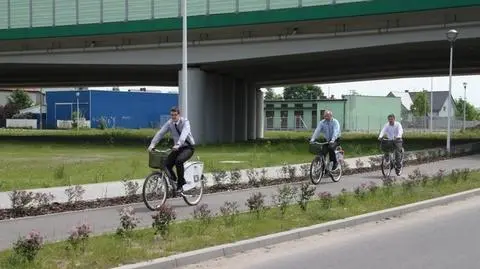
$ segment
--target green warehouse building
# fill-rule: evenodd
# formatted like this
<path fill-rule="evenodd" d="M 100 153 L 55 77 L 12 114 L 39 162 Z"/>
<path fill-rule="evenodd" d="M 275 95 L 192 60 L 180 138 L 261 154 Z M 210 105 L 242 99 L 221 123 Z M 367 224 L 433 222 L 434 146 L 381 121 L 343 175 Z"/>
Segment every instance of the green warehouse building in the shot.
<path fill-rule="evenodd" d="M 401 101 L 399 97 L 366 96 L 360 95 L 346 95 L 339 99 L 296 100 L 265 100 L 265 130 L 310 130 L 315 129 L 319 121 L 323 118 L 323 114 L 326 109 L 332 111 L 334 116 L 340 123 L 342 130 L 346 131 L 365 132 L 378 132 L 387 121 L 387 115 L 392 113 L 399 116 L 401 112 Z"/>

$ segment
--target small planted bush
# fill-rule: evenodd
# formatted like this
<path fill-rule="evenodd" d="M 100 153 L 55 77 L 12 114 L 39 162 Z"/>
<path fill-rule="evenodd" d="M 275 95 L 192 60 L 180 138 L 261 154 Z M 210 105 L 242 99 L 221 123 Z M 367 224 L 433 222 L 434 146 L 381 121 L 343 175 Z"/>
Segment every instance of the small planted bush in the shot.
<path fill-rule="evenodd" d="M 348 193 L 346 189 L 344 187 L 341 191 L 341 192 L 337 197 L 337 198 L 339 205 L 344 206 L 347 204 Z"/>
<path fill-rule="evenodd" d="M 77 186 L 72 186 L 68 188 L 65 191 L 66 196 L 67 194 L 67 199 L 68 203 L 77 202 L 83 199 L 83 194 L 85 193 L 85 189 L 80 185 L 75 185 Z"/>
<path fill-rule="evenodd" d="M 323 209 L 330 209 L 332 205 L 333 201 L 333 197 L 331 193 L 329 192 L 321 192 L 320 194 L 319 192 L 320 202 L 321 200 L 321 205 Z"/>
<path fill-rule="evenodd" d="M 43 238 L 38 231 L 31 231 L 26 237 L 22 237 L 17 240 L 13 245 L 13 250 L 15 255 L 24 261 L 30 262 L 34 261 L 35 258 L 40 250 L 43 246 Z"/>
<path fill-rule="evenodd" d="M 297 192 L 297 189 L 289 185 L 286 184 L 281 187 L 278 187 L 276 195 L 273 195 L 273 201 L 276 206 L 279 207 L 282 217 L 286 214 L 286 211 L 289 205 L 295 197 Z"/>
<path fill-rule="evenodd" d="M 92 232 L 91 226 L 87 223 L 83 223 L 74 227 L 70 233 L 68 238 L 67 241 L 72 249 L 76 250 L 80 247 L 81 251 L 84 252 L 86 248 L 87 242 Z"/>
<path fill-rule="evenodd" d="M 249 208 L 250 212 L 255 214 L 258 220 L 260 218 L 261 214 L 265 209 L 265 195 L 260 192 L 258 192 L 253 194 L 247 199 L 246 206 Z"/>
<path fill-rule="evenodd" d="M 155 231 L 155 234 L 158 235 L 158 234 L 162 236 L 162 238 L 166 239 L 169 233 L 170 229 L 171 222 L 173 222 L 176 218 L 176 213 L 174 209 L 169 205 L 168 204 L 164 204 L 158 208 L 157 211 L 152 217 L 153 220 L 152 227 Z"/>
<path fill-rule="evenodd" d="M 240 182 L 241 177 L 241 173 L 239 169 L 235 169 L 230 172 L 230 183 L 233 185 L 238 185 Z"/>
<path fill-rule="evenodd" d="M 132 232 L 137 226 L 140 221 L 139 220 L 136 216 L 135 213 L 134 208 L 131 206 L 123 208 L 119 213 L 120 217 L 120 225 L 117 229 L 116 234 L 117 232 L 117 235 L 129 237 L 131 236 Z"/>
<path fill-rule="evenodd" d="M 212 221 L 212 213 L 207 204 L 202 204 L 196 206 L 193 212 L 193 218 L 199 221 L 200 221 L 204 231 L 208 226 L 209 226 Z"/>
<path fill-rule="evenodd" d="M 303 211 L 306 211 L 308 203 L 314 195 L 315 193 L 315 187 L 311 186 L 307 183 L 302 183 L 301 187 L 300 188 L 300 193 L 298 201 L 297 200 L 298 204 Z"/>
<path fill-rule="evenodd" d="M 220 207 L 220 212 L 226 226 L 233 226 L 239 213 L 238 207 L 238 203 L 236 201 L 232 202 L 228 201 L 225 201 L 223 206 Z"/>

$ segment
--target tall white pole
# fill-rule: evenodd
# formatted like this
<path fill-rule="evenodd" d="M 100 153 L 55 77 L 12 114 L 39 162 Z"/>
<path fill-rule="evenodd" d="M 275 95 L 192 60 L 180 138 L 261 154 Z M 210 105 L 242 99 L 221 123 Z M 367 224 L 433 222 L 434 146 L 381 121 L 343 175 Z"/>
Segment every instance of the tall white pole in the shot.
<path fill-rule="evenodd" d="M 466 86 L 467 88 L 465 81 L 464 83 L 464 94 L 463 111 L 463 131 L 465 131 L 466 125 L 466 101 L 467 103 L 466 94 Z"/>
<path fill-rule="evenodd" d="M 183 33 L 182 42 L 182 87 L 181 102 L 181 106 L 183 105 L 181 113 L 188 119 L 188 86 L 187 65 L 188 61 L 187 56 L 187 28 L 188 28 L 187 21 L 187 0 L 182 0 L 182 20 L 183 18 L 182 27 L 182 35 Z"/>
<path fill-rule="evenodd" d="M 430 132 L 433 132 L 433 76 L 431 79 L 431 86 L 430 103 Z"/>
<path fill-rule="evenodd" d="M 451 42 L 450 45 L 450 57 L 449 76 L 449 94 L 447 104 L 448 121 L 447 124 L 447 151 L 449 153 L 451 152 L 450 148 L 451 132 L 451 108 L 452 110 L 451 103 L 451 96 L 452 82 L 452 78 L 453 58 L 453 42 Z"/>

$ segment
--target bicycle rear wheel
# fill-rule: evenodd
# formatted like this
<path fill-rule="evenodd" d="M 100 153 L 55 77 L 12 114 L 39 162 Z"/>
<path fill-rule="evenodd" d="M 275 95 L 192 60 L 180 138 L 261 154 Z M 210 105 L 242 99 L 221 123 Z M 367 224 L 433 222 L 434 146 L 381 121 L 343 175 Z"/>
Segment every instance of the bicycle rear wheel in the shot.
<path fill-rule="evenodd" d="M 145 205 L 148 209 L 153 211 L 155 210 L 164 204 L 167 198 L 168 188 L 166 174 L 162 172 L 157 171 L 152 173 L 148 176 L 146 178 L 143 185 L 142 194 L 143 201 Z"/>
<path fill-rule="evenodd" d="M 324 174 L 324 164 L 323 157 L 321 156 L 317 156 L 312 160 L 310 168 L 310 177 L 311 181 L 314 185 L 318 185 L 321 181 Z"/>
<path fill-rule="evenodd" d="M 337 169 L 329 172 L 330 174 L 331 180 L 334 182 L 339 182 L 342 176 L 342 167 L 341 163 L 338 163 Z"/>
<path fill-rule="evenodd" d="M 188 205 L 192 206 L 196 205 L 201 201 L 203 194 L 205 179 L 204 175 L 202 175 L 201 178 L 200 182 L 196 183 L 195 187 L 187 191 L 184 191 L 182 196 L 184 200 Z"/>

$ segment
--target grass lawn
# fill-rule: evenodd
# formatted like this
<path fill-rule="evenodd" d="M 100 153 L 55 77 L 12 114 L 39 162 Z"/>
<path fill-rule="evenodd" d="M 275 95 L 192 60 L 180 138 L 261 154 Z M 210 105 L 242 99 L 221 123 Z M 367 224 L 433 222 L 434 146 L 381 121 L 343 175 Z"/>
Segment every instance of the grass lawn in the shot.
<path fill-rule="evenodd" d="M 130 131 L 120 130 L 83 130 L 79 132 L 71 131 L 43 131 L 0 130 L 0 191 L 7 191 L 15 189 L 38 188 L 113 181 L 142 178 L 152 170 L 148 166 L 148 158 L 145 141 L 150 142 L 148 135 L 154 135 L 154 130 L 134 130 Z M 261 167 L 279 165 L 283 163 L 293 164 L 311 161 L 312 157 L 308 150 L 307 138 L 312 134 L 309 132 L 266 132 L 266 140 L 231 144 L 198 146 L 195 155 L 205 162 L 207 172 L 240 168 Z M 342 146 L 346 152 L 346 158 L 376 154 L 379 154 L 378 143 L 373 134 L 352 134 L 344 133 Z M 405 150 L 415 150 L 445 145 L 444 136 L 431 137 L 424 134 L 413 134 L 406 137 Z M 470 140 L 480 137 L 479 133 L 459 133 L 454 135 L 454 139 Z M 222 161 L 240 161 L 240 163 L 222 163 Z"/>
<path fill-rule="evenodd" d="M 258 215 L 254 213 L 229 214 L 210 218 L 204 217 L 170 224 L 167 235 L 163 237 L 154 234 L 155 230 L 149 229 L 134 230 L 128 237 L 122 237 L 112 234 L 94 237 L 87 239 L 83 250 L 66 250 L 69 245 L 68 241 L 49 244 L 39 251 L 36 259 L 31 263 L 24 263 L 9 250 L 0 253 L 0 267 L 5 269 L 14 268 L 36 268 L 40 269 L 69 268 L 87 269 L 92 268 L 109 268 L 123 264 L 128 264 L 221 244 L 227 243 L 321 223 L 411 203 L 480 187 L 480 172 L 471 173 L 462 171 L 453 176 L 434 177 L 431 181 L 421 176 L 413 180 L 392 186 L 382 187 L 373 185 L 360 187 L 352 193 L 343 193 L 337 196 L 322 195 L 320 199 L 309 202 L 306 211 L 301 210 L 297 203 L 287 206 L 284 216 L 278 207 L 264 210 Z"/>

